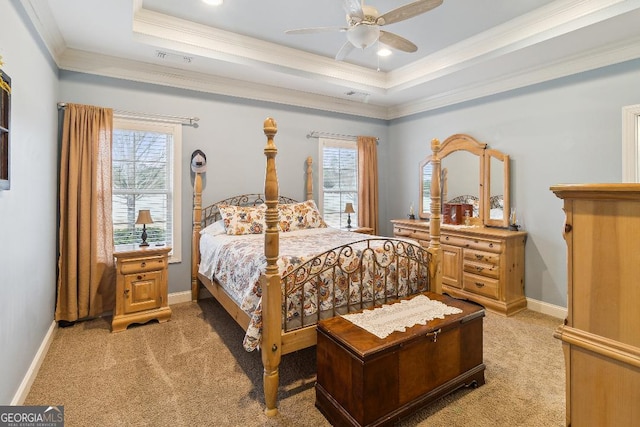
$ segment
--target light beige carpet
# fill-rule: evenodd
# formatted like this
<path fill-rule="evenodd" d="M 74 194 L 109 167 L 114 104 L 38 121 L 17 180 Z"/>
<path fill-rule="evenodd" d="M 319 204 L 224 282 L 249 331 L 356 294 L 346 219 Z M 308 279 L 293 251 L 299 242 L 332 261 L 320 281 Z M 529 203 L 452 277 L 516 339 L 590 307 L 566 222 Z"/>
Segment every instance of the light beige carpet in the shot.
<path fill-rule="evenodd" d="M 267 418 L 263 412 L 261 359 L 258 352 L 246 353 L 241 346 L 243 332 L 213 299 L 174 305 L 172 320 L 163 324 L 151 323 L 114 334 L 110 333 L 109 318 L 83 322 L 69 328 L 59 329 L 24 405 L 65 405 L 65 427 L 90 426 L 324 426 L 330 425 L 314 405 L 315 347 L 284 356 L 280 368 L 279 416 Z M 399 422 L 399 426 L 541 426 L 563 426 L 565 413 L 564 362 L 560 342 L 551 335 L 562 320 L 526 311 L 508 319 L 488 312 L 484 320 L 484 352 L 486 384 L 476 389 L 459 390 Z"/>

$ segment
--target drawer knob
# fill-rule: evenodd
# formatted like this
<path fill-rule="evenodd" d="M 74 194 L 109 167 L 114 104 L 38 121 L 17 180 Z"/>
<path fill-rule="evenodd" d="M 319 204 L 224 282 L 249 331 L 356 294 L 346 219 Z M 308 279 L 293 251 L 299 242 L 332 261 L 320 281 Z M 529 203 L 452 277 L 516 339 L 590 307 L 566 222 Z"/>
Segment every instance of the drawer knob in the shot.
<path fill-rule="evenodd" d="M 477 254 L 475 256 L 477 260 L 481 260 L 483 257 L 483 255 Z"/>
<path fill-rule="evenodd" d="M 473 283 L 479 288 L 480 288 L 484 287 L 484 283 L 478 282 Z"/>
<path fill-rule="evenodd" d="M 483 270 L 484 268 L 482 267 L 477 266 L 475 267 L 478 272 L 484 271 Z"/>
<path fill-rule="evenodd" d="M 125 297 L 128 296 L 128 295 L 130 291 L 130 289 L 125 289 L 124 291 L 124 295 Z"/>
<path fill-rule="evenodd" d="M 146 266 L 146 262 L 142 261 L 144 262 L 141 262 L 141 267 L 145 267 Z"/>
<path fill-rule="evenodd" d="M 489 246 L 491 248 L 493 248 L 494 244 L 493 246 L 493 243 L 490 243 Z"/>
<path fill-rule="evenodd" d="M 142 280 L 143 276 L 139 275 L 137 276 L 137 280 Z"/>

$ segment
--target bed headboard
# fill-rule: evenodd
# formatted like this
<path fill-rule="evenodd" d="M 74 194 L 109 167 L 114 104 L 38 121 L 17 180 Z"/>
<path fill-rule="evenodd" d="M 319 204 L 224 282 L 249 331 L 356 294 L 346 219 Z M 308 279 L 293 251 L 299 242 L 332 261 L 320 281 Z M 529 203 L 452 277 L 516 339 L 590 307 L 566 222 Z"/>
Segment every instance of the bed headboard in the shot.
<path fill-rule="evenodd" d="M 239 206 L 256 206 L 265 203 L 265 199 L 264 194 L 251 193 L 253 194 L 247 194 L 235 196 L 222 200 L 202 209 L 201 227 L 203 228 L 222 218 L 218 207 L 226 205 Z M 278 203 L 281 204 L 297 203 L 299 201 L 285 196 L 278 196 Z"/>

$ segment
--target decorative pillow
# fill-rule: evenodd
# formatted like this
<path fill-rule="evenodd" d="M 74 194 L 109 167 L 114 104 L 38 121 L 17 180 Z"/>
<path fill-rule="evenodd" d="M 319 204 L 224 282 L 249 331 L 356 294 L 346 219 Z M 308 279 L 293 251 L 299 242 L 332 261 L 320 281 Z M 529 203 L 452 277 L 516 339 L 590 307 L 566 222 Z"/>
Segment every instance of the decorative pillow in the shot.
<path fill-rule="evenodd" d="M 317 228 L 323 228 L 327 227 L 326 223 L 324 222 L 314 200 L 308 200 L 304 202 L 291 204 L 278 204 L 279 216 L 279 225 L 280 231 L 285 232 L 304 229 Z"/>
<path fill-rule="evenodd" d="M 254 234 L 260 234 L 264 232 L 266 226 L 265 222 L 266 204 L 244 207 L 228 205 L 223 205 L 219 206 L 220 213 L 223 221 L 226 234 L 231 235 Z"/>
<path fill-rule="evenodd" d="M 226 234 L 226 230 L 224 224 L 224 220 L 221 219 L 209 225 L 200 231 L 200 234 L 209 234 L 213 236 L 219 235 L 222 234 Z"/>

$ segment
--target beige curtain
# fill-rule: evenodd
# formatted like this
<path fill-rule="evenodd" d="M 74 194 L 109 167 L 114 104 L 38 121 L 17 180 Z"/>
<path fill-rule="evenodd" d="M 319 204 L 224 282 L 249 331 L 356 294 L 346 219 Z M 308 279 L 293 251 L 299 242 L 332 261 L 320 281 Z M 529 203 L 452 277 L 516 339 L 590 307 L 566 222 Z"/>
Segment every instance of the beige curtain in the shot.
<path fill-rule="evenodd" d="M 361 227 L 367 227 L 372 228 L 375 235 L 378 235 L 378 183 L 377 138 L 366 136 L 357 136 L 358 156 L 358 190 L 359 196 L 358 207 L 358 225 Z"/>
<path fill-rule="evenodd" d="M 64 114 L 60 167 L 59 224 L 59 239 L 57 297 L 55 316 L 56 321 L 73 321 L 84 318 L 97 316 L 114 307 L 115 279 L 113 256 L 113 232 L 111 212 L 111 156 L 113 113 L 111 109 L 85 105 L 67 104 Z"/>

